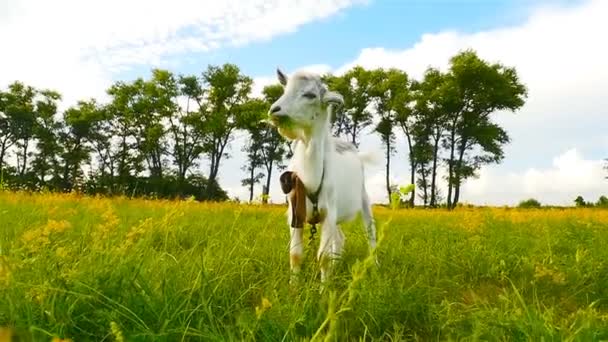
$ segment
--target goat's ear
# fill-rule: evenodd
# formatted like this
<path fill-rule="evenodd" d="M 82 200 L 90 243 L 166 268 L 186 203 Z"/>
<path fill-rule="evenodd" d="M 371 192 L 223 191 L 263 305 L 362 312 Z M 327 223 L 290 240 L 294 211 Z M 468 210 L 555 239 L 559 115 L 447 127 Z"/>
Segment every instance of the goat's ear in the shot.
<path fill-rule="evenodd" d="M 280 177 L 280 182 L 282 190 L 285 194 L 287 194 L 291 192 L 293 188 L 294 184 L 293 183 L 293 172 L 289 171 L 284 171 Z"/>
<path fill-rule="evenodd" d="M 323 102 L 327 104 L 333 104 L 337 106 L 341 106 L 344 105 L 344 100 L 342 95 L 336 92 L 331 91 L 327 90 L 323 95 Z"/>
<path fill-rule="evenodd" d="M 279 81 L 281 85 L 285 86 L 287 83 L 287 79 L 288 79 L 286 75 L 279 69 L 281 68 L 277 68 L 277 76 Z"/>

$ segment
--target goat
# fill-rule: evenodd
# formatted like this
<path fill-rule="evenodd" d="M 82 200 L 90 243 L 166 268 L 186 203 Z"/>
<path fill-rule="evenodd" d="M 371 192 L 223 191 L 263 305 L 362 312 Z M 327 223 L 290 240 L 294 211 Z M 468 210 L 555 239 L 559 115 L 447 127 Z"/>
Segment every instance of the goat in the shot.
<path fill-rule="evenodd" d="M 299 273 L 303 254 L 303 220 L 313 224 L 320 223 L 322 227 L 317 259 L 320 265 L 322 283 L 326 280 L 331 273 L 335 260 L 341 256 L 344 244 L 344 236 L 339 225 L 352 220 L 361 212 L 367 232 L 369 246 L 372 251 L 376 246 L 376 227 L 371 208 L 371 204 L 364 182 L 364 164 L 371 161 L 373 156 L 360 153 L 354 145 L 331 136 L 331 117 L 334 107 L 345 104 L 342 95 L 329 89 L 321 80 L 319 75 L 304 71 L 297 71 L 289 78 L 277 67 L 277 77 L 284 90 L 283 95 L 272 104 L 268 113 L 270 124 L 278 129 L 279 134 L 292 141 L 293 155 L 285 172 L 281 175 L 281 184 L 284 193 L 290 193 L 287 215 L 291 229 L 290 240 L 290 267 L 293 277 Z"/>

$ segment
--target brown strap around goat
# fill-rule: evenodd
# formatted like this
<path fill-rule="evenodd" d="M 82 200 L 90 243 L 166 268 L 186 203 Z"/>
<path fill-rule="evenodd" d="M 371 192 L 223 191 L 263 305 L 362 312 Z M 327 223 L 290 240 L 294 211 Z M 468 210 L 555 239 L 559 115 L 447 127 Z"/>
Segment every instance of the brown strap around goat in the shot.
<path fill-rule="evenodd" d="M 280 177 L 281 188 L 284 193 L 289 195 L 292 212 L 292 218 L 291 227 L 296 228 L 303 228 L 306 217 L 306 197 L 307 195 L 313 204 L 313 213 L 311 220 L 308 221 L 309 224 L 313 225 L 320 223 L 321 217 L 318 207 L 318 197 L 322 188 L 322 186 L 324 171 L 322 175 L 321 182 L 317 191 L 313 195 L 308 195 L 303 183 L 294 171 L 285 171 Z"/>

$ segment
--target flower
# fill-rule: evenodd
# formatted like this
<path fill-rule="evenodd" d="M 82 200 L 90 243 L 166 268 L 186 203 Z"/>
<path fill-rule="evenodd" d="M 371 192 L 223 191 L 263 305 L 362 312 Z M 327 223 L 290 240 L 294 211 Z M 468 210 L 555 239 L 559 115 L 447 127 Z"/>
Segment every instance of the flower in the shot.
<path fill-rule="evenodd" d="M 272 305 L 270 301 L 265 297 L 263 297 L 261 301 L 261 305 L 260 306 L 256 306 L 255 311 L 256 309 L 256 315 L 258 319 L 260 319 L 263 313 L 272 307 Z"/>

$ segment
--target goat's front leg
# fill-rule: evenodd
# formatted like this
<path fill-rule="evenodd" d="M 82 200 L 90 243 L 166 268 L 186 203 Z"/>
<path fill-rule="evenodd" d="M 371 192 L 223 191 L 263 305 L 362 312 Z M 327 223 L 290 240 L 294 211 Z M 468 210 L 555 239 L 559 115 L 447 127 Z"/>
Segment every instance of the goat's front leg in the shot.
<path fill-rule="evenodd" d="M 300 271 L 302 261 L 303 257 L 303 228 L 297 228 L 291 227 L 290 250 L 290 259 L 291 277 L 292 282 Z"/>
<path fill-rule="evenodd" d="M 320 265 L 322 283 L 324 282 L 331 276 L 336 259 L 340 257 L 342 253 L 343 238 L 338 226 L 334 221 L 327 218 L 323 224 L 321 232 L 321 239 L 318 254 L 318 258 Z"/>

